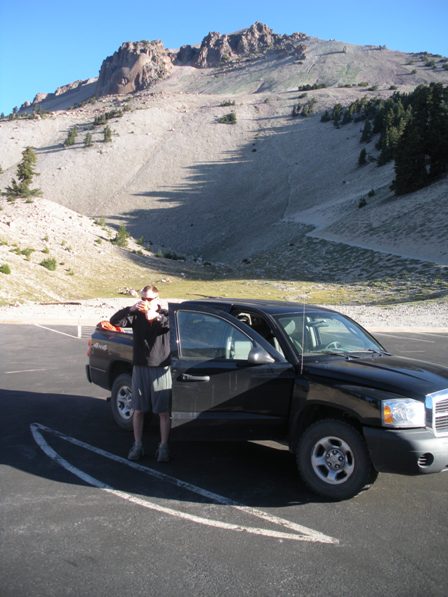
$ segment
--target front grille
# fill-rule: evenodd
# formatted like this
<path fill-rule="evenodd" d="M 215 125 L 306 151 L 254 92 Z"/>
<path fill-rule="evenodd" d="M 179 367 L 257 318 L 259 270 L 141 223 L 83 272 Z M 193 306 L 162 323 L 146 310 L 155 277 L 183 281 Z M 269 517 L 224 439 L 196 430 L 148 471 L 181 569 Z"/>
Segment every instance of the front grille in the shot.
<path fill-rule="evenodd" d="M 436 436 L 441 436 L 448 435 L 448 389 L 447 389 L 427 395 L 425 402 L 427 417 L 427 425 L 433 428 Z"/>

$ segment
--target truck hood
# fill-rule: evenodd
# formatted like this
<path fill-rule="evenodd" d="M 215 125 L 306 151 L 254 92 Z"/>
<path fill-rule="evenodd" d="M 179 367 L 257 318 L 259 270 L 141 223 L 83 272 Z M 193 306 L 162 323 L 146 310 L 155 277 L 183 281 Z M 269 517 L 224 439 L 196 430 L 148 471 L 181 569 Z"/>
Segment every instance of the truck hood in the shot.
<path fill-rule="evenodd" d="M 380 355 L 371 355 L 363 358 L 331 356 L 320 357 L 315 360 L 304 361 L 304 375 L 326 384 L 331 380 L 331 385 L 354 385 L 375 388 L 409 397 L 423 399 L 426 394 L 448 388 L 448 368 L 434 364 L 403 357 Z"/>

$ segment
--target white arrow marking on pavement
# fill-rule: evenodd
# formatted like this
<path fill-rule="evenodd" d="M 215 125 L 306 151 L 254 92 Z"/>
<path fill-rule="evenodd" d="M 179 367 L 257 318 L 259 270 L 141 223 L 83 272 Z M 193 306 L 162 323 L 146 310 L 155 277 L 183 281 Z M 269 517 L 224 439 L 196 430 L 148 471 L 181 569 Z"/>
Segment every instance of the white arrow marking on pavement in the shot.
<path fill-rule="evenodd" d="M 141 465 L 66 435 L 58 431 L 37 423 L 30 424 L 31 431 L 36 442 L 46 455 L 70 472 L 88 484 L 143 507 L 165 513 L 175 517 L 185 519 L 199 524 L 274 538 L 331 544 L 339 544 L 339 540 L 298 524 L 257 509 L 237 503 L 230 499 L 153 469 Z M 86 449 L 111 460 L 124 464 L 145 474 L 195 493 L 223 505 L 227 505 L 263 520 L 295 532 L 290 533 L 228 523 L 221 521 L 204 518 L 165 507 L 118 490 L 100 481 L 74 466 L 62 457 L 46 442 L 41 432 L 47 432 L 79 447 Z"/>

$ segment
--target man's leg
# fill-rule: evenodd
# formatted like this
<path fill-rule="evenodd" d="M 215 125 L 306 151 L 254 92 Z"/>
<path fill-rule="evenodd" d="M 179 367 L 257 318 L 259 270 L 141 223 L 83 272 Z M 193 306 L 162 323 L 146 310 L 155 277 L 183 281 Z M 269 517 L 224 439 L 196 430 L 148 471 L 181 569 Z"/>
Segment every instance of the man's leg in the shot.
<path fill-rule="evenodd" d="M 143 432 L 144 420 L 144 411 L 134 410 L 133 419 L 133 426 L 134 440 L 136 444 L 141 445 L 142 443 Z"/>
<path fill-rule="evenodd" d="M 168 411 L 163 413 L 159 413 L 160 429 L 160 433 L 161 441 L 159 447 L 157 451 L 157 462 L 169 462 L 170 458 L 168 446 L 168 441 L 171 425 L 170 416 Z"/>
<path fill-rule="evenodd" d="M 169 412 L 159 413 L 160 425 L 160 429 L 161 445 L 165 444 L 168 442 L 171 425 L 171 422 Z"/>
<path fill-rule="evenodd" d="M 145 409 L 149 408 L 150 394 L 150 388 L 151 384 L 147 367 L 134 366 L 132 377 L 132 406 L 134 410 L 133 417 L 133 425 L 134 443 L 128 455 L 128 459 L 133 460 L 139 460 L 144 454 L 142 443 L 143 437 L 143 432 L 145 413 Z"/>
<path fill-rule="evenodd" d="M 130 450 L 128 455 L 128 459 L 135 461 L 139 460 L 144 454 L 142 442 L 143 433 L 144 415 L 144 411 L 134 410 L 133 421 L 134 443 Z"/>

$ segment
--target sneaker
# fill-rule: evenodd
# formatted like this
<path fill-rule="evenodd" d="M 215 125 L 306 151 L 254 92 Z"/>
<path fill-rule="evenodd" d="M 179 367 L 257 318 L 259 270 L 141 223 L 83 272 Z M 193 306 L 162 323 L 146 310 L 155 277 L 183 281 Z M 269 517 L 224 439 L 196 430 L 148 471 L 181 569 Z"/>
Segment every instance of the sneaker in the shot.
<path fill-rule="evenodd" d="M 169 462 L 170 458 L 168 446 L 167 444 L 160 444 L 158 449 L 157 450 L 156 454 L 157 462 Z"/>
<path fill-rule="evenodd" d="M 141 444 L 139 445 L 134 443 L 130 450 L 128 454 L 128 459 L 132 461 L 137 461 L 141 459 L 144 455 L 144 451 L 142 446 Z"/>

